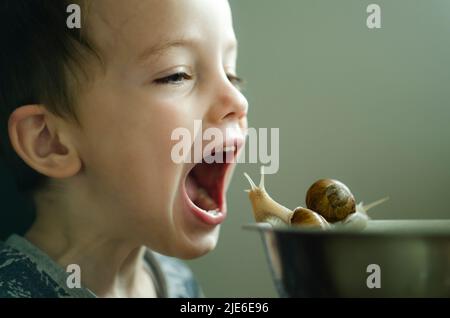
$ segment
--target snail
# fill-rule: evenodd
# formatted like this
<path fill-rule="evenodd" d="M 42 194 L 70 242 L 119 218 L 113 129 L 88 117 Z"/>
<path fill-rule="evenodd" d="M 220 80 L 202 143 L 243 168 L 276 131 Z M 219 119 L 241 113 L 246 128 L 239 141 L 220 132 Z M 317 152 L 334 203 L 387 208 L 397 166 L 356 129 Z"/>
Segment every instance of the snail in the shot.
<path fill-rule="evenodd" d="M 364 206 L 363 203 L 356 204 L 355 198 L 347 186 L 339 181 L 331 179 L 323 179 L 316 182 L 309 188 L 306 197 L 306 202 L 307 208 L 301 207 L 297 207 L 293 211 L 273 200 L 267 192 L 264 183 L 264 167 L 261 167 L 261 178 L 259 186 L 256 185 L 246 172 L 244 175 L 250 184 L 251 189 L 246 191 L 252 204 L 253 212 L 256 222 L 266 222 L 273 226 L 288 225 L 311 227 L 325 229 L 332 227 L 343 227 L 360 230 L 365 228 L 369 219 L 366 211 L 388 200 L 387 197 Z"/>
<path fill-rule="evenodd" d="M 249 198 L 252 204 L 254 215 L 256 222 L 264 222 L 272 224 L 274 226 L 285 225 L 289 225 L 311 227 L 324 229 L 329 228 L 329 223 L 319 214 L 306 208 L 301 207 L 291 210 L 272 199 L 265 189 L 264 180 L 264 168 L 261 166 L 261 177 L 259 186 L 256 185 L 246 172 L 244 175 L 250 184 L 251 189 L 245 191 L 249 193 Z"/>
<path fill-rule="evenodd" d="M 367 225 L 369 219 L 367 212 L 370 209 L 383 203 L 389 199 L 388 197 L 376 201 L 367 205 L 363 205 L 363 202 L 356 204 L 356 200 L 348 187 L 340 181 L 331 179 L 321 179 L 312 185 L 307 192 L 306 199 L 306 203 L 307 207 L 323 216 L 328 222 L 332 223 L 334 227 L 344 227 L 359 230 L 363 230 Z"/>

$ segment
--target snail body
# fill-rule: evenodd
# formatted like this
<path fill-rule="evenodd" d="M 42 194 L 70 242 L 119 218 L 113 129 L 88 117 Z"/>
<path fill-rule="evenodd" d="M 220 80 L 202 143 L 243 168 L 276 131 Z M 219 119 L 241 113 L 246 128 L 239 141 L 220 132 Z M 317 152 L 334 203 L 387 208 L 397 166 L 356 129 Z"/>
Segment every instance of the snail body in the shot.
<path fill-rule="evenodd" d="M 367 223 L 370 219 L 367 213 L 368 210 L 381 204 L 387 201 L 390 198 L 386 197 L 376 201 L 369 204 L 365 205 L 361 202 L 356 205 L 356 212 L 351 214 L 347 217 L 341 221 L 334 223 L 335 227 L 344 227 L 349 229 L 358 230 L 364 230 L 367 225 Z"/>
<path fill-rule="evenodd" d="M 261 176 L 260 183 L 258 187 L 249 176 L 248 174 L 244 173 L 244 175 L 250 183 L 251 189 L 247 190 L 252 206 L 254 215 L 256 222 L 264 222 L 272 217 L 276 217 L 284 222 L 284 223 L 289 224 L 293 214 L 291 210 L 272 199 L 265 189 L 264 182 L 264 174 L 262 170 Z"/>

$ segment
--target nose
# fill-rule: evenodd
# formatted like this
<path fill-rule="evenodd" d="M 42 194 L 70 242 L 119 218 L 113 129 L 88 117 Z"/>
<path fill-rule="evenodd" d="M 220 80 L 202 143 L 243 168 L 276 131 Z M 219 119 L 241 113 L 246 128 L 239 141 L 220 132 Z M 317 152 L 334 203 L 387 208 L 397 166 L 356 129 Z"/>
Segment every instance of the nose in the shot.
<path fill-rule="evenodd" d="M 239 89 L 229 81 L 225 74 L 214 88 L 213 97 L 213 102 L 208 113 L 209 120 L 215 123 L 221 123 L 225 121 L 237 121 L 246 117 L 248 110 L 248 101 Z"/>

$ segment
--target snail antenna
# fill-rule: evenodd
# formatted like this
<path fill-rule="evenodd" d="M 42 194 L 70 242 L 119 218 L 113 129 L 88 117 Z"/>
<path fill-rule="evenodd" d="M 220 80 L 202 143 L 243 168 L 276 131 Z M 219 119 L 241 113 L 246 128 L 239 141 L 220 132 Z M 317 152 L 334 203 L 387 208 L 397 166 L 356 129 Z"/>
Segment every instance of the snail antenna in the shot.
<path fill-rule="evenodd" d="M 260 175 L 261 175 L 260 179 L 260 183 L 259 185 L 260 189 L 265 190 L 265 177 L 264 166 L 261 166 L 260 171 Z"/>
<path fill-rule="evenodd" d="M 257 187 L 253 181 L 247 173 L 244 173 L 244 175 L 247 179 L 250 184 L 251 188 L 251 190 L 255 190 Z"/>

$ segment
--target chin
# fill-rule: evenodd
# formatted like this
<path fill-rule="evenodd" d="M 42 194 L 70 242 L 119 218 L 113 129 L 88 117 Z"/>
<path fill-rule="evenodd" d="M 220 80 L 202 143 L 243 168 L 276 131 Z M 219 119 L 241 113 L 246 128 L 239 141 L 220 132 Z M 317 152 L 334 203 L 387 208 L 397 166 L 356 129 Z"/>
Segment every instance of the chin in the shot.
<path fill-rule="evenodd" d="M 199 235 L 194 238 L 187 239 L 177 247 L 172 256 L 182 259 L 187 260 L 198 258 L 205 255 L 215 249 L 219 238 L 219 227 L 216 227 L 211 233 Z"/>

